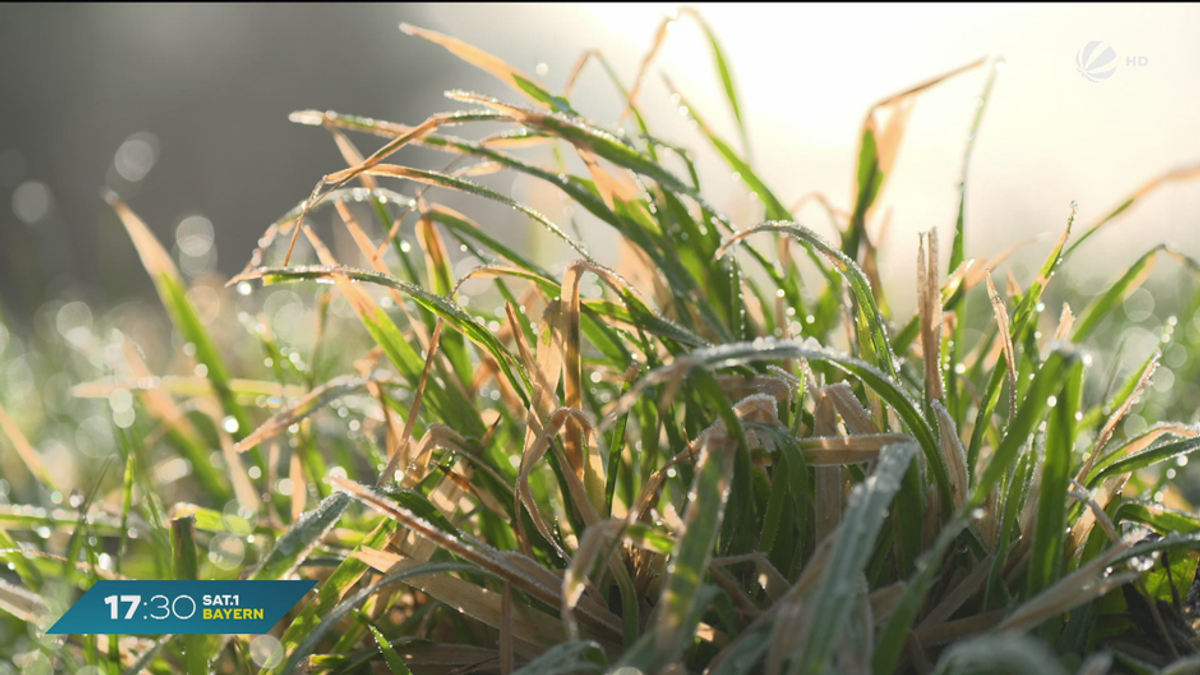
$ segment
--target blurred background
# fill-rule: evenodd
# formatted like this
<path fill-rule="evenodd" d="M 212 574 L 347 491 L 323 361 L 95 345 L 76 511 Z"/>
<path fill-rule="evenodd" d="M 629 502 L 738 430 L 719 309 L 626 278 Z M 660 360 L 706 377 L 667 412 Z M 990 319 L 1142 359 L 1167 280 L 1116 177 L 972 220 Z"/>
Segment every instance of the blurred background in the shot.
<path fill-rule="evenodd" d="M 445 89 L 462 88 L 514 99 L 511 91 L 436 47 L 398 32 L 404 20 L 465 39 L 560 88 L 580 51 L 601 48 L 629 86 L 662 18 L 674 5 L 31 5 L 6 5 L 0 11 L 0 299 L 9 317 L 29 319 L 48 299 L 71 297 L 104 306 L 152 291 L 128 238 L 97 194 L 105 186 L 125 196 L 163 241 L 173 242 L 185 274 L 237 272 L 266 225 L 304 198 L 322 175 L 343 165 L 327 133 L 286 121 L 294 109 L 330 109 L 408 123 L 460 106 L 441 97 Z M 969 255 L 995 251 L 1036 233 L 1061 231 L 1071 200 L 1079 200 L 1081 221 L 1087 224 L 1120 202 L 1135 187 L 1169 168 L 1200 161 L 1200 127 L 1194 124 L 1200 45 L 1192 37 L 1200 18 L 1199 6 L 760 6 L 740 4 L 702 8 L 725 45 L 743 96 L 755 165 L 786 203 L 817 189 L 843 207 L 850 200 L 857 131 L 873 101 L 984 55 L 1004 55 L 1007 65 L 989 105 L 971 166 Z M 952 227 L 963 147 L 983 78 L 982 70 L 933 89 L 918 100 L 884 204 L 893 211 L 883 279 L 909 286 L 918 230 Z M 697 148 L 716 198 L 742 226 L 758 216 L 745 193 L 674 109 L 659 73 L 666 73 L 722 136 L 736 139 L 700 28 L 686 20 L 676 24 L 639 97 L 658 134 Z M 1183 185 L 1162 190 L 1088 247 L 1098 275 L 1129 263 L 1151 239 L 1167 239 L 1195 254 L 1200 187 Z M 615 90 L 595 66 L 585 71 L 572 103 L 599 122 L 614 123 L 621 110 Z M 1093 40 L 1116 51 L 1115 73 L 1092 83 L 1077 72 L 1076 54 Z M 523 218 L 494 205 L 468 200 L 471 216 L 518 239 L 530 228 Z M 511 176 L 493 184 L 512 189 Z"/>

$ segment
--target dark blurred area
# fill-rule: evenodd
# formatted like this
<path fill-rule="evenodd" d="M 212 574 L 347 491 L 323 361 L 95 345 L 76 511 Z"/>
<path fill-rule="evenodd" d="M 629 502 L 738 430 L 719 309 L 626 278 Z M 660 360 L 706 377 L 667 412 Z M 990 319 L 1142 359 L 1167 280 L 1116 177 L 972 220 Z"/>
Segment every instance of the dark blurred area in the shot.
<path fill-rule="evenodd" d="M 418 6 L 353 4 L 323 5 L 0 5 L 0 265 L 0 302 L 5 313 L 22 324 L 48 298 L 69 298 L 106 306 L 124 297 L 153 293 L 129 239 L 99 193 L 106 187 L 126 198 L 168 248 L 191 241 L 198 273 L 211 266 L 227 276 L 240 270 L 265 227 L 307 195 L 320 176 L 343 165 L 331 139 L 320 130 L 288 123 L 288 113 L 303 109 L 330 109 L 410 123 L 452 106 L 441 96 L 449 81 L 469 89 L 487 76 L 399 32 L 398 21 L 421 23 L 428 10 Z"/>

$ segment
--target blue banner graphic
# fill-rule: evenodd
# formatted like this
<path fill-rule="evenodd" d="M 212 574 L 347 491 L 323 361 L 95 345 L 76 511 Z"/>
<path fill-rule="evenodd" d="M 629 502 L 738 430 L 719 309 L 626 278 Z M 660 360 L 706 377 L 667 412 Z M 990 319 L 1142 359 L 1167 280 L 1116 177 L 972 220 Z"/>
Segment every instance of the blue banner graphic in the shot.
<path fill-rule="evenodd" d="M 317 583 L 311 580 L 264 581 L 242 580 L 102 580 L 95 583 L 49 630 L 48 634 L 265 634 Z"/>

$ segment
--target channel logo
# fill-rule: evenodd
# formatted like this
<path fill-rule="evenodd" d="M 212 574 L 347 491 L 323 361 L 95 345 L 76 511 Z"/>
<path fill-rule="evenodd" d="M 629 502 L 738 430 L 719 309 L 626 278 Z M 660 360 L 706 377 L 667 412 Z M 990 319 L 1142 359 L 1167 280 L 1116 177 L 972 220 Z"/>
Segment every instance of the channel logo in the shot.
<path fill-rule="evenodd" d="M 1117 55 L 1113 47 L 1106 45 L 1101 41 L 1092 41 L 1087 43 L 1085 47 L 1078 51 L 1076 57 L 1076 64 L 1078 72 L 1086 79 L 1091 82 L 1097 82 L 1110 77 L 1115 73 Z"/>

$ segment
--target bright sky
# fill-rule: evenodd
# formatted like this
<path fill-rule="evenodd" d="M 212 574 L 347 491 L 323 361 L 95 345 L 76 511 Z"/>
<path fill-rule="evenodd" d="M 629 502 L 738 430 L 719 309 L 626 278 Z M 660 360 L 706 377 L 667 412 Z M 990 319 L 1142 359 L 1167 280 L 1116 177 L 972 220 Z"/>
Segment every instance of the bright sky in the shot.
<path fill-rule="evenodd" d="M 716 5 L 700 7 L 720 37 L 740 85 L 756 167 L 786 204 L 815 189 L 844 206 L 849 200 L 857 131 L 870 104 L 922 80 L 984 56 L 1002 55 L 1007 62 L 989 105 L 973 158 L 968 208 L 968 256 L 994 252 L 1037 232 L 1061 233 L 1072 200 L 1079 200 L 1081 223 L 1088 224 L 1119 203 L 1140 184 L 1172 167 L 1200 163 L 1200 127 L 1194 123 L 1200 96 L 1200 43 L 1193 38 L 1200 23 L 1200 5 L 880 5 Z M 559 88 L 577 54 L 589 46 L 603 49 L 629 84 L 662 18 L 675 4 L 607 4 L 586 6 L 446 6 L 430 10 L 434 28 L 475 43 L 530 71 L 541 61 L 549 64 L 548 83 Z M 883 198 L 893 211 L 890 245 L 893 283 L 912 278 L 918 231 L 937 226 L 948 243 L 957 203 L 956 190 L 965 138 L 984 77 L 982 69 L 922 95 L 914 109 L 895 174 Z M 666 73 L 719 132 L 733 142 L 736 138 L 701 30 L 687 19 L 677 23 L 648 80 L 641 100 L 659 125 L 682 122 L 663 134 L 702 149 L 706 143 L 673 113 L 659 73 Z M 1200 181 L 1163 189 L 1086 248 L 1099 273 L 1111 278 L 1155 241 L 1170 240 L 1186 252 L 1199 256 Z M 611 87 L 598 68 L 585 77 L 575 105 L 603 122 L 618 114 Z M 1109 78 L 1090 82 L 1076 69 L 1076 55 L 1094 40 L 1116 50 L 1116 69 Z M 730 214 L 751 213 L 736 184 L 729 180 L 722 194 Z M 728 172 L 715 158 L 702 167 L 712 175 Z M 802 215 L 818 229 L 827 228 L 815 210 Z M 1050 242 L 1031 246 L 1030 258 L 1042 259 Z"/>

